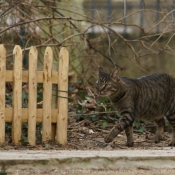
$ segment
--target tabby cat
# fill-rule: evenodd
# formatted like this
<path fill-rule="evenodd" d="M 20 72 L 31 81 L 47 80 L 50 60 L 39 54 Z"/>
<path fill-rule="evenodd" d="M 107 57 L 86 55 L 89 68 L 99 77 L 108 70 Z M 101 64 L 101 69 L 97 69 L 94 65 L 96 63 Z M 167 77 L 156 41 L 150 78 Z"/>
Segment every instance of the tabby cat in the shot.
<path fill-rule="evenodd" d="M 111 101 L 120 115 L 121 116 L 119 122 L 114 126 L 110 132 L 104 139 L 107 143 L 112 141 L 118 134 L 124 130 L 126 134 L 127 138 L 127 146 L 133 146 L 133 132 L 132 125 L 135 119 L 137 119 L 149 121 L 153 121 L 157 123 L 157 129 L 155 137 L 155 142 L 158 143 L 162 139 L 162 135 L 164 128 L 164 120 L 163 118 L 165 115 L 172 127 L 172 139 L 168 146 L 175 146 L 175 79 L 169 75 L 164 73 L 157 73 L 146 76 L 136 79 L 128 78 L 119 76 L 119 70 L 115 69 L 111 74 L 107 73 L 100 66 L 99 71 L 99 78 L 96 83 L 96 88 L 98 93 L 102 95 L 108 95 Z"/>

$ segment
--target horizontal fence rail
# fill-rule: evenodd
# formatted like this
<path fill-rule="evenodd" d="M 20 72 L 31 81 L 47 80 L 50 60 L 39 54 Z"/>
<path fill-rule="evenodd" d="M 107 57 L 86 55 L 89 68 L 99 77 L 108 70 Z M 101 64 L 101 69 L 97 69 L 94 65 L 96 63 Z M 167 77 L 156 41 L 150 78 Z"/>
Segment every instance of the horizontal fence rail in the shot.
<path fill-rule="evenodd" d="M 36 145 L 36 123 L 42 123 L 42 141 L 46 142 L 52 139 L 64 145 L 67 144 L 67 123 L 68 101 L 68 76 L 69 58 L 69 54 L 66 48 L 61 48 L 59 58 L 58 71 L 52 71 L 53 57 L 53 52 L 51 47 L 47 47 L 45 51 L 44 58 L 44 64 L 43 71 L 37 71 L 38 52 L 36 48 L 32 46 L 29 52 L 29 70 L 23 70 L 22 65 L 22 51 L 20 46 L 16 45 L 13 50 L 14 60 L 14 70 L 6 70 L 6 51 L 5 47 L 1 43 L 0 48 L 0 113 L 0 145 L 5 144 L 5 122 L 12 122 L 12 142 L 16 145 L 21 145 L 22 127 L 22 122 L 28 122 L 28 139 L 29 145 Z M 7 82 L 12 82 L 13 86 L 13 100 L 12 107 L 10 108 L 5 107 L 5 91 L 5 87 Z M 22 108 L 22 82 L 27 82 L 29 90 L 28 99 L 28 108 Z M 43 86 L 43 108 L 37 108 L 37 84 L 42 82 Z M 54 95 L 56 95 L 56 105 L 54 104 L 55 108 L 52 108 L 52 87 L 53 85 L 58 87 L 58 92 Z"/>

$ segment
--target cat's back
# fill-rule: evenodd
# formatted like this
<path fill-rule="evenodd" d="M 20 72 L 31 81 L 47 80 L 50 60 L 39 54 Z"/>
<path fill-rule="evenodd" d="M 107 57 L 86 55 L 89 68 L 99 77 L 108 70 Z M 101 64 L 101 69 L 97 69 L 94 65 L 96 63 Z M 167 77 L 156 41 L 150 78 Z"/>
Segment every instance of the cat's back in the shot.
<path fill-rule="evenodd" d="M 171 107 L 173 103 L 173 107 L 175 104 L 175 79 L 169 75 L 165 73 L 156 73 L 150 75 L 144 76 L 137 79 L 124 79 L 129 88 L 128 87 L 129 94 L 131 94 L 133 101 L 133 105 L 135 106 L 135 110 L 137 111 L 139 116 L 143 119 L 148 119 L 152 116 L 155 116 L 153 117 L 155 120 L 156 116 L 160 116 L 167 113 L 170 110 L 174 112 L 174 108 Z"/>
<path fill-rule="evenodd" d="M 165 87 L 167 88 L 171 86 L 175 85 L 175 78 L 174 78 L 171 76 L 165 73 L 155 73 L 153 74 L 147 75 L 136 79 L 132 78 L 130 78 L 122 77 L 122 81 L 126 83 L 125 84 L 132 87 L 132 86 L 136 87 L 137 86 L 139 88 L 154 88 L 159 87 L 157 88 Z"/>
<path fill-rule="evenodd" d="M 156 74 L 152 74 L 145 76 L 141 77 L 137 79 L 138 83 L 142 89 L 147 88 L 145 89 L 151 90 L 155 93 L 157 94 L 158 93 L 159 95 L 159 91 L 161 93 L 166 93 L 168 95 L 170 93 L 174 92 L 175 95 L 174 85 L 175 87 L 175 78 L 174 78 L 171 76 L 165 73 L 154 73 Z"/>
<path fill-rule="evenodd" d="M 155 73 L 153 74 L 148 75 L 138 78 L 137 80 L 141 82 L 154 81 L 156 83 L 162 82 L 166 82 L 175 81 L 175 79 L 171 76 L 165 73 Z"/>

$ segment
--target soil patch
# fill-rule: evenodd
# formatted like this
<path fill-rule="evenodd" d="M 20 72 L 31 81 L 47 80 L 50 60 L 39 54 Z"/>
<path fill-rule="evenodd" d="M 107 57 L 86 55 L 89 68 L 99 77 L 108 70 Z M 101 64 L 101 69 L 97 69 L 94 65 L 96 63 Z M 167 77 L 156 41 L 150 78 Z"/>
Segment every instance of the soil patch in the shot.
<path fill-rule="evenodd" d="M 104 142 L 104 138 L 105 136 L 110 130 L 114 125 L 115 124 L 110 124 L 104 129 L 100 126 L 96 125 L 91 122 L 90 123 L 87 119 L 82 121 L 78 122 L 73 122 L 73 124 L 69 124 L 68 129 L 68 144 L 65 146 L 63 146 L 54 142 L 44 143 L 35 145 L 37 146 L 15 146 L 9 143 L 7 145 L 1 146 L 0 150 L 11 150 L 9 149 L 16 150 L 24 149 L 35 150 L 53 150 L 51 149 L 58 150 L 114 150 L 125 149 L 130 150 L 141 149 L 145 150 L 150 149 L 163 149 L 163 147 L 167 147 L 169 142 L 171 138 L 171 134 L 170 131 L 168 131 L 164 132 L 163 136 L 163 140 L 159 143 L 156 144 L 154 141 L 154 133 L 149 130 L 155 130 L 149 128 L 155 128 L 154 124 L 151 125 L 147 128 L 142 133 L 136 130 L 135 130 L 133 134 L 134 136 L 134 145 L 135 146 L 131 147 L 126 146 L 126 137 L 125 132 L 120 133 L 114 140 L 114 141 L 108 144 Z"/>

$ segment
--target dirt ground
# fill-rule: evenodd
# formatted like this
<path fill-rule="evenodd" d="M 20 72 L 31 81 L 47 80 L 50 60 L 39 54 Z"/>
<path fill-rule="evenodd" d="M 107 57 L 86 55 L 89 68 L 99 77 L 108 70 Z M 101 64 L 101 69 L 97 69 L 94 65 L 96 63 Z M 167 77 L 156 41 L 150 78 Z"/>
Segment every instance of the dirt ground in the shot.
<path fill-rule="evenodd" d="M 163 140 L 159 143 L 155 144 L 153 139 L 154 135 L 152 131 L 153 129 L 155 133 L 156 126 L 153 124 L 149 125 L 149 127 L 145 127 L 145 131 L 141 132 L 143 133 L 136 131 L 135 129 L 133 134 L 134 136 L 134 145 L 135 146 L 131 147 L 126 146 L 126 139 L 125 132 L 120 133 L 115 139 L 113 142 L 108 144 L 104 142 L 104 138 L 105 136 L 110 130 L 114 125 L 115 124 L 110 124 L 104 129 L 103 127 L 96 125 L 91 122 L 87 120 L 82 120 L 84 121 L 74 122 L 68 126 L 68 144 L 65 146 L 58 144 L 57 144 L 53 142 L 38 144 L 35 146 L 15 146 L 9 143 L 5 145 L 0 147 L 0 150 L 19 150 L 23 149 L 36 150 L 53 150 L 51 149 L 58 150 L 111 150 L 128 149 L 132 150 L 137 149 L 162 149 L 163 147 L 167 147 L 171 137 L 171 131 L 165 132 L 164 131 Z"/>
<path fill-rule="evenodd" d="M 89 127 L 87 126 L 83 126 L 78 129 L 73 130 L 73 129 L 68 132 L 69 138 L 68 136 L 69 142 L 67 146 L 68 149 L 93 150 L 109 150 L 128 149 L 132 149 L 130 150 L 139 149 L 160 149 L 163 147 L 167 147 L 171 137 L 171 133 L 166 131 L 163 135 L 163 140 L 159 143 L 156 144 L 154 141 L 154 133 L 150 132 L 149 129 L 144 129 L 146 130 L 142 133 L 141 133 L 135 130 L 133 134 L 134 138 L 134 145 L 135 146 L 131 147 L 126 146 L 126 136 L 124 131 L 117 136 L 114 140 L 114 141 L 108 144 L 104 142 L 104 138 L 105 136 L 110 130 L 113 126 L 114 125 L 110 125 L 110 126 L 104 130 L 104 129 L 97 128 L 90 125 Z"/>

